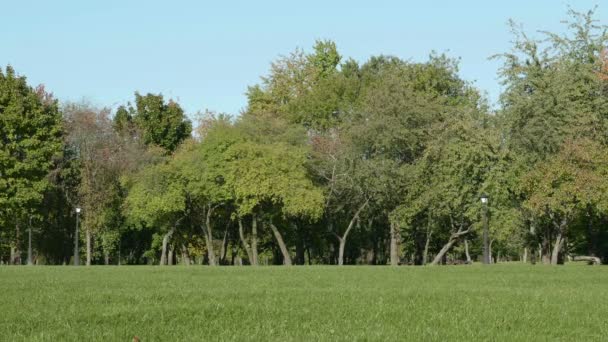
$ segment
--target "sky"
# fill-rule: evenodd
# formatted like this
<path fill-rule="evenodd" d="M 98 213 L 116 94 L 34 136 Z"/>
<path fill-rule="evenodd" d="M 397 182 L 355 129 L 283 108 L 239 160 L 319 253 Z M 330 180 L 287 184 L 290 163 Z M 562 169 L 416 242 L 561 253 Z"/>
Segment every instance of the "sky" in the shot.
<path fill-rule="evenodd" d="M 368 1 L 178 1 L 95 0 L 85 1 L 6 0 L 1 2 L 0 39 L 0 66 L 11 65 L 33 85 L 43 84 L 62 101 L 87 101 L 99 106 L 115 107 L 133 100 L 134 91 L 160 93 L 179 102 L 189 115 L 206 109 L 236 115 L 246 106 L 246 86 L 258 83 L 261 76 L 266 75 L 273 60 L 298 48 L 309 51 L 317 39 L 335 40 L 341 55 L 363 63 L 372 55 L 391 55 L 415 62 L 424 61 L 433 50 L 461 59 L 460 75 L 488 94 L 489 101 L 496 102 L 501 90 L 497 74 L 502 62 L 488 59 L 492 55 L 510 51 L 512 38 L 507 23 L 511 17 L 533 35 L 539 30 L 565 32 L 562 21 L 570 5 L 574 10 L 587 11 L 597 5 L 596 18 L 608 25 L 608 1 L 592 0 L 563 1 L 559 0 L 530 0 L 490 1 L 486 0 Z"/>

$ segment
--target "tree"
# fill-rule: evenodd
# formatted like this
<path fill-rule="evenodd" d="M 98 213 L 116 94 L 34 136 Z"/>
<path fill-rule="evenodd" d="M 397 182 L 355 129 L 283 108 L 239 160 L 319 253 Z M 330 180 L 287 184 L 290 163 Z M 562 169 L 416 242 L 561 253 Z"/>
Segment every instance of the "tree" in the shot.
<path fill-rule="evenodd" d="M 83 229 L 88 263 L 122 261 L 129 263 L 157 262 L 190 264 L 192 258 L 211 265 L 248 262 L 254 266 L 267 260 L 278 263 L 378 264 L 472 262 L 480 251 L 481 193 L 489 195 L 489 249 L 497 262 L 502 258 L 561 263 L 566 257 L 594 261 L 608 256 L 608 206 L 605 194 L 608 147 L 608 28 L 598 24 L 592 13 L 569 12 L 566 34 L 543 32 L 540 40 L 532 39 L 513 23 L 514 49 L 500 56 L 505 63 L 500 72 L 504 88 L 499 107 L 493 113 L 478 90 L 459 75 L 459 60 L 433 52 L 422 62 L 383 55 L 373 56 L 362 63 L 341 56 L 334 42 L 320 39 L 308 50 L 297 50 L 272 62 L 268 74 L 247 90 L 248 107 L 237 117 L 205 111 L 195 131 L 179 104 L 158 94 L 135 94 L 135 101 L 117 109 L 111 120 L 111 111 L 86 104 L 63 104 L 63 123 L 56 102 L 43 88 L 33 89 L 9 67 L 0 76 L 0 258 L 18 262 L 27 245 L 29 263 L 70 263 L 76 205 L 83 206 Z"/>
<path fill-rule="evenodd" d="M 134 176 L 127 200 L 128 215 L 134 220 L 138 220 L 149 226 L 160 228 L 164 235 L 162 243 L 161 264 L 166 264 L 167 260 L 166 254 L 168 244 L 180 226 L 185 229 L 188 224 L 199 226 L 204 238 L 209 264 L 213 266 L 218 264 L 216 251 L 214 245 L 213 221 L 216 210 L 231 201 L 231 193 L 225 180 L 228 160 L 224 154 L 226 148 L 231 145 L 230 123 L 221 118 L 211 124 L 200 143 L 192 139 L 185 141 L 178 150 L 165 161 L 142 171 Z"/>
<path fill-rule="evenodd" d="M 200 144 L 193 143 L 186 145 L 174 156 L 174 164 L 180 174 L 184 178 L 189 212 L 197 218 L 194 222 L 198 222 L 204 235 L 210 265 L 214 266 L 218 264 L 214 245 L 213 222 L 213 216 L 216 210 L 222 206 L 227 207 L 232 200 L 229 184 L 225 179 L 228 172 L 228 166 L 225 151 L 238 137 L 231 136 L 231 124 L 221 118 L 214 122 Z"/>
<path fill-rule="evenodd" d="M 13 225 L 15 229 L 11 234 L 11 253 L 10 262 L 20 262 L 21 227 L 25 225 L 43 199 L 44 191 L 48 189 L 49 185 L 47 176 L 53 165 L 54 160 L 61 156 L 62 143 L 61 138 L 62 133 L 61 118 L 56 100 L 41 86 L 35 89 L 27 85 L 26 78 L 18 75 L 9 65 L 4 72 L 0 71 L 0 222 Z M 31 237 L 31 226 L 29 232 Z M 31 250 L 27 253 L 31 255 Z"/>
<path fill-rule="evenodd" d="M 369 219 L 384 222 L 389 233 L 392 249 L 392 265 L 399 262 L 399 243 L 401 239 L 397 224 L 389 222 L 389 215 L 401 202 L 407 190 L 407 170 L 423 153 L 429 141 L 433 140 L 432 127 L 463 110 L 476 110 L 480 100 L 478 93 L 458 77 L 456 61 L 432 54 L 427 63 L 409 63 L 393 57 L 381 56 L 372 58 L 360 68 L 350 63 L 344 69 L 347 79 L 355 78 L 358 90 L 355 100 L 349 105 L 343 103 L 336 126 L 326 132 L 316 133 L 312 144 L 317 152 L 315 169 L 328 190 L 326 212 L 331 222 L 344 214 L 349 217 L 344 223 L 345 228 L 338 237 L 338 263 L 342 264 L 346 238 L 360 218 L 362 207 L 366 208 Z M 352 95 L 338 97 L 352 100 Z"/>
<path fill-rule="evenodd" d="M 552 244 L 550 264 L 564 263 L 561 255 L 570 226 L 578 215 L 583 215 L 590 207 L 603 212 L 606 207 L 608 184 L 606 180 L 608 175 L 608 149 L 593 141 L 586 139 L 572 141 L 567 141 L 557 156 L 540 164 L 525 177 L 525 188 L 530 195 L 523 206 L 532 212 L 534 216 L 546 221 L 554 228 L 546 232 L 547 236 L 546 242 L 553 237 L 554 243 Z"/>
<path fill-rule="evenodd" d="M 253 127 L 264 132 L 275 131 L 275 135 L 265 135 L 247 136 L 246 140 L 232 145 L 226 151 L 229 164 L 225 179 L 232 188 L 233 196 L 239 217 L 248 215 L 261 216 L 266 226 L 270 227 L 283 256 L 283 262 L 287 265 L 291 265 L 291 256 L 280 229 L 276 225 L 278 221 L 288 221 L 298 218 L 314 220 L 320 217 L 322 212 L 323 192 L 312 183 L 307 167 L 307 159 L 310 153 L 308 148 L 300 143 L 306 138 L 301 130 L 291 130 L 291 126 L 280 119 L 263 119 L 253 116 L 245 116 L 238 125 L 238 129 Z"/>
<path fill-rule="evenodd" d="M 314 53 L 305 53 L 302 49 L 297 49 L 288 56 L 282 56 L 271 64 L 270 74 L 262 79 L 262 84 L 249 87 L 247 92 L 248 102 L 246 113 L 256 115 L 273 115 L 289 122 L 303 124 L 310 128 L 327 128 L 335 119 L 333 112 L 338 110 L 337 104 L 345 89 L 344 78 L 336 71 L 341 58 L 334 42 L 326 40 L 317 40 L 313 48 Z"/>
<path fill-rule="evenodd" d="M 483 126 L 484 114 L 472 112 L 453 119 L 436 126 L 434 141 L 430 142 L 422 157 L 414 164 L 408 194 L 402 206 L 393 213 L 395 219 L 404 226 L 413 229 L 421 222 L 430 229 L 436 229 L 433 234 L 446 241 L 430 264 L 438 264 L 450 249 L 466 235 L 472 232 L 478 224 L 481 206 L 479 199 L 490 171 L 497 162 L 497 140 Z M 431 231 L 426 233 L 425 255 L 428 249 Z"/>
<path fill-rule="evenodd" d="M 504 132 L 506 145 L 515 159 L 510 172 L 510 189 L 513 201 L 523 203 L 531 199 L 532 194 L 521 188 L 522 178 L 527 178 L 536 168 L 548 163 L 558 154 L 567 141 L 575 141 L 583 137 L 591 139 L 601 144 L 606 144 L 608 103 L 605 94 L 605 82 L 602 77 L 602 52 L 608 39 L 605 27 L 597 26 L 593 17 L 593 11 L 578 13 L 571 10 L 569 14 L 570 18 L 566 23 L 569 29 L 568 33 L 561 35 L 545 32 L 546 40 L 532 40 L 519 28 L 511 23 L 516 38 L 513 52 L 501 55 L 506 62 L 501 74 L 506 90 L 501 96 L 502 108 L 499 114 Z M 554 223 L 539 216 L 540 211 L 531 211 L 524 206 L 519 206 L 525 225 L 525 229 L 531 248 L 540 243 L 544 261 L 549 263 L 555 255 L 550 249 Z"/>
<path fill-rule="evenodd" d="M 389 214 L 399 206 L 408 191 L 408 168 L 419 159 L 433 136 L 429 134 L 436 123 L 446 119 L 461 107 L 476 108 L 479 97 L 475 91 L 457 76 L 457 62 L 442 55 L 431 54 L 428 61 L 424 63 L 408 63 L 393 57 L 380 56 L 370 59 L 361 69 L 361 81 L 363 85 L 360 98 L 360 108 L 355 111 L 349 133 L 366 163 L 373 165 L 375 170 L 369 174 L 374 186 L 370 187 L 375 193 L 372 202 L 383 221 L 388 222 Z M 398 265 L 400 258 L 401 233 L 397 222 L 390 222 L 388 227 L 391 247 L 391 265 Z"/>
<path fill-rule="evenodd" d="M 248 215 L 260 212 L 264 214 L 265 222 L 271 229 L 281 250 L 285 264 L 291 265 L 291 257 L 280 231 L 275 225 L 277 220 L 298 217 L 318 218 L 321 214 L 323 199 L 322 192 L 313 185 L 307 174 L 306 167 L 306 154 L 302 149 L 298 149 L 282 144 L 263 145 L 259 144 L 247 143 L 233 146 L 230 151 L 234 159 L 227 177 L 229 182 L 234 185 L 234 193 L 239 215 Z"/>
<path fill-rule="evenodd" d="M 66 130 L 66 143 L 69 155 L 73 156 L 78 167 L 78 181 L 76 198 L 71 201 L 72 207 L 79 206 L 83 208 L 83 229 L 85 233 L 86 244 L 87 266 L 92 263 L 94 256 L 94 240 L 100 237 L 105 261 L 109 261 L 109 254 L 114 250 L 120 235 L 118 231 L 123 221 L 120 209 L 124 194 L 124 190 L 120 181 L 122 177 L 128 176 L 153 159 L 154 149 L 147 151 L 139 140 L 115 130 L 115 126 L 110 118 L 110 109 L 97 109 L 86 103 L 64 105 L 63 111 Z"/>
<path fill-rule="evenodd" d="M 162 247 L 160 261 L 160 265 L 168 265 L 167 250 L 168 244 L 187 214 L 185 182 L 172 165 L 165 162 L 145 168 L 134 176 L 129 187 L 128 195 L 125 200 L 125 208 L 126 214 L 131 223 L 141 228 L 150 227 L 157 228 L 162 234 Z"/>
<path fill-rule="evenodd" d="M 338 265 L 343 265 L 347 239 L 350 233 L 360 220 L 362 213 L 369 205 L 371 192 L 370 185 L 369 162 L 361 159 L 361 157 L 347 141 L 343 141 L 340 133 L 336 131 L 324 136 L 317 135 L 313 143 L 315 160 L 313 166 L 320 183 L 324 185 L 325 196 L 324 211 L 328 232 L 334 235 L 338 241 L 338 254 L 337 261 Z"/>
<path fill-rule="evenodd" d="M 132 130 L 133 126 L 137 127 L 142 138 L 145 144 L 153 144 L 161 147 L 170 153 L 175 151 L 181 142 L 190 137 L 192 129 L 192 125 L 185 115 L 183 109 L 171 99 L 166 104 L 162 95 L 150 94 L 142 95 L 137 92 L 135 94 L 135 108 L 131 107 L 127 108 L 123 106 L 119 107 L 114 118 L 114 124 L 117 130 Z"/>

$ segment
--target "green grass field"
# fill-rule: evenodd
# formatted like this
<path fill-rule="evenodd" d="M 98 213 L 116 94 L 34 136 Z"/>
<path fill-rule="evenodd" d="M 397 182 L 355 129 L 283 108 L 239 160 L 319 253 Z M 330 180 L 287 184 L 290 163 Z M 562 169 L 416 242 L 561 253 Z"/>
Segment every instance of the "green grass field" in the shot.
<path fill-rule="evenodd" d="M 258 267 L 129 267 L 0 267 L 0 341 L 130 341 L 135 334 L 143 341 L 268 340 L 280 341 L 293 340 L 435 340 L 439 341 L 470 340 L 548 341 L 560 340 L 599 341 L 608 339 L 608 268 L 585 266 L 548 267 L 544 266 L 501 265 L 475 266 L 418 267 Z"/>

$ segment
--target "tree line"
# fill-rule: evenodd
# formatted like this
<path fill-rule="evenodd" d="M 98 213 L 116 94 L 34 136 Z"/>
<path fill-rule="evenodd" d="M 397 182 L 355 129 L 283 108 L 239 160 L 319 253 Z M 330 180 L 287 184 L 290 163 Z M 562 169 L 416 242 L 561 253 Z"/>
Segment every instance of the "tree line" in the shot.
<path fill-rule="evenodd" d="M 207 264 L 211 265 L 310 264 L 372 264 L 376 265 L 468 263 L 480 259 L 485 248 L 492 262 L 509 261 L 560 264 L 570 258 L 596 262 L 608 258 L 608 33 L 593 18 L 593 11 L 581 14 L 570 10 L 567 34 L 544 33 L 536 40 L 511 22 L 514 39 L 511 51 L 495 56 L 504 62 L 499 74 L 503 88 L 498 109 L 490 107 L 481 91 L 458 75 L 458 60 L 433 52 L 425 62 L 414 62 L 386 55 L 373 56 L 363 63 L 341 57 L 333 41 L 318 40 L 309 52 L 299 49 L 274 61 L 260 83 L 247 88 L 247 107 L 237 116 L 207 111 L 196 116 L 194 125 L 177 102 L 156 94 L 135 94 L 134 101 L 111 111 L 85 102 L 60 103 L 42 86 L 34 88 L 9 66 L 0 71 L 0 262 L 7 264 L 71 264 L 82 258 L 86 264 Z M 483 243 L 484 214 L 489 228 L 487 243 Z M 74 253 L 75 240 L 81 247 Z"/>

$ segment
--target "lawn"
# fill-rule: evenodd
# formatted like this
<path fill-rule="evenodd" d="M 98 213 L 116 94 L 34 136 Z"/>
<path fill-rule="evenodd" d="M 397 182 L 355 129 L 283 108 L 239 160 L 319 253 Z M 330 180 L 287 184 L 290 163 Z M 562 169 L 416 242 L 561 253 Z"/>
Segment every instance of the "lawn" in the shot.
<path fill-rule="evenodd" d="M 266 340 L 280 341 L 295 340 L 434 340 L 438 341 L 471 340 L 547 341 L 560 340 L 600 341 L 608 339 L 608 268 L 600 266 L 572 266 L 558 267 L 513 265 L 421 267 L 288 267 L 149 267 L 145 266 L 97 267 L 0 267 L 0 341 L 130 341 L 135 334 L 143 341 Z"/>

